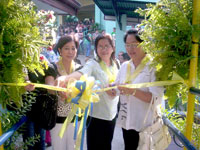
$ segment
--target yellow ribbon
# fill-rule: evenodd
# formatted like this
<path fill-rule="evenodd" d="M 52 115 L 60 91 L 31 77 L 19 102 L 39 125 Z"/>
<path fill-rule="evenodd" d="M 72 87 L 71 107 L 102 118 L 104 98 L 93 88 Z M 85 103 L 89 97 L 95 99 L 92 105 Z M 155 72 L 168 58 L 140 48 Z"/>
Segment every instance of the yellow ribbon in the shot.
<path fill-rule="evenodd" d="M 86 118 L 84 118 L 85 116 L 83 117 L 82 117 L 80 125 L 78 132 L 78 136 L 76 142 L 75 149 L 78 150 L 80 149 L 81 140 L 82 134 L 81 135 L 83 128 L 84 119 L 88 119 L 87 118 L 89 114 L 91 109 L 89 104 L 89 108 L 87 114 L 86 114 Z"/>
<path fill-rule="evenodd" d="M 95 79 L 92 77 L 82 76 L 80 79 L 81 81 L 85 81 L 86 83 L 86 88 L 83 93 L 80 99 L 79 100 L 79 104 L 72 104 L 72 109 L 65 121 L 63 125 L 59 134 L 60 137 L 62 138 L 67 127 L 72 120 L 74 116 L 76 113 L 77 109 L 81 108 L 83 110 L 92 102 L 98 102 L 99 100 L 99 98 L 97 94 L 94 93 L 99 92 L 104 92 L 112 89 L 117 88 L 117 86 L 111 87 L 106 88 L 98 90 L 92 90 L 92 88 L 95 82 Z M 122 87 L 133 88 L 140 88 L 156 86 L 172 85 L 175 84 L 182 83 L 188 86 L 188 81 L 181 78 L 178 74 L 174 73 L 173 72 L 173 76 L 172 80 L 162 81 L 151 82 L 135 84 L 118 85 Z M 76 89 L 75 84 L 76 81 L 70 83 L 68 88 L 64 88 L 47 85 L 34 83 L 0 83 L 0 85 L 15 86 L 26 86 L 30 84 L 35 85 L 35 87 L 49 89 L 49 90 L 53 90 L 65 92 L 70 92 L 72 93 L 71 97 L 72 95 L 71 99 L 77 95 L 80 92 Z M 84 118 L 82 117 L 78 133 L 78 137 L 76 143 L 76 149 L 79 149 L 81 141 L 81 132 L 83 129 L 83 122 Z M 87 115 L 88 117 L 89 112 L 89 110 Z"/>
<path fill-rule="evenodd" d="M 119 85 L 120 87 L 133 88 L 142 88 L 146 87 L 161 86 L 171 85 L 181 83 L 186 84 L 184 85 L 188 86 L 188 82 L 189 81 L 185 80 L 176 73 L 174 71 L 173 75 L 172 80 L 161 81 L 149 82 L 144 83 L 132 84 Z M 99 92 L 104 92 L 112 89 L 116 89 L 117 87 L 118 86 L 115 86 L 111 87 L 101 89 L 92 91 L 96 93 Z"/>
<path fill-rule="evenodd" d="M 69 73 L 68 74 L 66 70 L 65 69 L 65 68 L 63 64 L 63 60 L 61 56 L 60 59 L 58 62 L 58 69 L 60 74 L 63 75 L 67 75 L 73 72 L 74 72 L 75 68 L 75 64 L 73 60 L 72 61 L 70 67 Z"/>
<path fill-rule="evenodd" d="M 129 83 L 135 79 L 139 73 L 143 70 L 146 65 L 150 60 L 151 59 L 147 56 L 145 56 L 139 65 L 138 65 L 133 74 L 131 74 L 131 63 L 133 63 L 131 59 L 129 62 L 128 61 L 126 76 L 125 83 Z"/>
<path fill-rule="evenodd" d="M 111 83 L 115 81 L 117 74 L 118 68 L 117 70 L 117 66 L 112 60 L 112 64 L 113 64 L 111 68 L 107 68 L 109 67 L 105 64 L 106 63 L 102 61 L 99 63 L 103 71 L 105 72 L 109 79 L 109 83 Z"/>
<path fill-rule="evenodd" d="M 37 88 L 44 88 L 49 90 L 53 90 L 62 92 L 66 92 L 71 91 L 67 88 L 58 87 L 49 85 L 34 83 L 0 83 L 0 85 L 13 86 L 26 86 L 30 84 L 35 86 Z"/>
<path fill-rule="evenodd" d="M 86 82 L 86 87 L 83 93 L 82 94 L 81 98 L 79 99 L 78 104 L 73 104 L 72 106 L 72 110 L 68 115 L 68 116 L 65 121 L 61 129 L 59 134 L 60 138 L 62 138 L 64 134 L 67 127 L 72 120 L 76 114 L 78 108 L 82 108 L 80 109 L 85 110 L 87 106 L 91 106 L 89 104 L 92 102 L 98 102 L 99 100 L 99 96 L 93 92 L 92 87 L 93 87 L 95 83 L 95 79 L 93 77 L 81 76 L 80 81 Z M 82 117 L 82 118 L 79 129 L 78 133 L 78 137 L 76 143 L 76 147 L 80 147 L 81 133 L 83 129 L 83 123 L 84 117 Z M 76 94 L 73 94 L 69 101 L 71 101 L 71 99 L 76 97 L 78 93 L 77 94 L 77 90 L 75 86 L 76 81 L 74 82 L 73 82 L 70 84 L 74 86 L 71 86 L 71 92 L 75 91 Z M 89 112 L 88 110 L 88 114 L 85 116 L 88 116 Z M 83 113 L 82 115 L 84 115 Z"/>

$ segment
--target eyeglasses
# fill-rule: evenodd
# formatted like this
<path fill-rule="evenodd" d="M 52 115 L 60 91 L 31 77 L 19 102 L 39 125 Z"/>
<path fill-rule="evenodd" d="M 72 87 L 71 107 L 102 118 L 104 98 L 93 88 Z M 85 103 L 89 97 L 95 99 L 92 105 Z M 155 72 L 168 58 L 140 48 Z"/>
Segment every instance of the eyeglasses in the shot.
<path fill-rule="evenodd" d="M 137 48 L 139 44 L 137 43 L 131 43 L 129 44 L 125 44 L 125 47 L 128 48 Z"/>
<path fill-rule="evenodd" d="M 107 49 L 111 48 L 111 45 L 105 45 L 107 46 L 102 47 L 104 46 L 100 46 L 97 48 L 101 50 L 105 49 L 107 50 Z"/>

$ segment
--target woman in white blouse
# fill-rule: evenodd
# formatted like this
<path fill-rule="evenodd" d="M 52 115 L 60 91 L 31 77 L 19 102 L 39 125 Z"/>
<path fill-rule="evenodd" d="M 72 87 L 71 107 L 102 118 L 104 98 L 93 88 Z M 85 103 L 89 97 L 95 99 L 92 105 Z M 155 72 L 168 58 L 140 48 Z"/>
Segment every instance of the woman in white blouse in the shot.
<path fill-rule="evenodd" d="M 161 103 L 163 92 L 163 87 L 151 87 L 138 89 L 134 89 L 126 88 L 118 86 L 120 93 L 120 108 L 119 115 L 117 120 L 117 124 L 122 128 L 124 141 L 125 145 L 125 150 L 136 150 L 138 146 L 139 138 L 139 133 L 142 128 L 148 126 L 152 121 L 152 111 L 148 116 L 146 123 L 143 125 L 144 118 L 146 114 L 148 108 L 151 101 L 154 100 L 154 103 Z M 149 62 L 147 62 L 143 69 L 139 73 L 135 78 L 131 78 L 131 77 L 136 69 L 141 63 L 146 56 L 145 52 L 141 49 L 143 48 L 139 45 L 142 41 L 139 36 L 137 30 L 131 30 L 127 31 L 124 39 L 126 50 L 131 59 L 130 61 L 123 63 L 119 71 L 117 78 L 115 82 L 117 85 L 124 84 L 132 84 L 150 82 L 155 82 L 155 70 L 149 66 Z"/>
<path fill-rule="evenodd" d="M 116 121 L 117 107 L 118 101 L 118 97 L 115 96 L 116 93 L 113 90 L 108 92 L 104 92 L 99 95 L 100 99 L 99 103 L 94 103 L 92 113 L 88 118 L 87 139 L 87 149 L 90 150 L 100 149 L 103 150 L 111 150 L 111 144 L 113 137 L 114 129 Z M 117 63 L 114 57 L 115 52 L 111 37 L 107 35 L 99 35 L 95 41 L 95 50 L 98 58 L 88 60 L 84 67 L 78 71 L 73 73 L 70 75 L 58 78 L 61 87 L 63 83 L 63 86 L 71 78 L 79 79 L 83 74 L 87 74 L 89 76 L 93 76 L 97 80 L 101 82 L 102 87 L 106 87 L 114 81 L 115 81 L 118 71 Z"/>

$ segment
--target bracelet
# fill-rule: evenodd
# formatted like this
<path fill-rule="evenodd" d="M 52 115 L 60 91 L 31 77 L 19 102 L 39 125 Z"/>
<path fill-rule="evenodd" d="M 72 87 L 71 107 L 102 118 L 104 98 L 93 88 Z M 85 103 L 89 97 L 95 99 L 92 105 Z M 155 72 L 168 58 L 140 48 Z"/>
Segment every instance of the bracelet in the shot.
<path fill-rule="evenodd" d="M 135 96 L 136 92 L 136 89 L 134 89 L 133 93 L 130 95 Z"/>

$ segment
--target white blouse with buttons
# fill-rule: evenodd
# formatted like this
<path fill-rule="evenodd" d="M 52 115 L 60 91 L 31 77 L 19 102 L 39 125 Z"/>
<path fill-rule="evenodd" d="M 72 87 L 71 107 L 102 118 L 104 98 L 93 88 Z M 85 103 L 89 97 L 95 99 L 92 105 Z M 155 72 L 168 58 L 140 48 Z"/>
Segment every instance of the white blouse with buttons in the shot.
<path fill-rule="evenodd" d="M 117 121 L 117 125 L 127 130 L 132 129 L 139 131 L 144 127 L 149 126 L 152 122 L 153 117 L 153 113 L 151 110 L 150 112 L 146 122 L 144 126 L 143 125 L 144 118 L 147 112 L 150 103 L 147 103 L 131 95 L 121 95 L 120 98 L 120 108 L 119 115 Z M 144 68 L 138 75 L 132 83 L 132 84 L 150 82 L 154 82 L 155 80 L 155 71 L 152 67 L 151 69 L 148 63 Z M 154 99 L 154 103 L 157 104 L 161 104 L 164 91 L 164 87 L 147 87 L 149 88 L 144 88 L 138 89 L 147 92 L 151 92 L 152 94 L 152 99 Z M 123 84 L 126 78 L 127 67 L 129 62 L 130 61 L 123 63 L 119 71 L 117 78 L 115 82 L 117 84 Z M 135 72 L 135 67 L 133 63 L 131 61 L 131 73 Z"/>
<path fill-rule="evenodd" d="M 98 103 L 94 103 L 93 107 L 93 111 L 91 116 L 95 118 L 106 120 L 113 120 L 117 113 L 117 106 L 119 98 L 118 96 L 114 97 L 114 98 L 106 94 L 108 93 L 105 92 L 103 92 L 99 94 L 100 100 Z M 95 79 L 100 81 L 102 87 L 107 87 L 109 84 L 109 79 L 105 72 L 103 71 L 98 62 L 93 59 L 89 59 L 82 69 L 81 69 L 78 71 L 84 74 L 86 74 L 89 76 L 93 76 Z M 114 66 L 109 66 L 112 67 Z"/>

